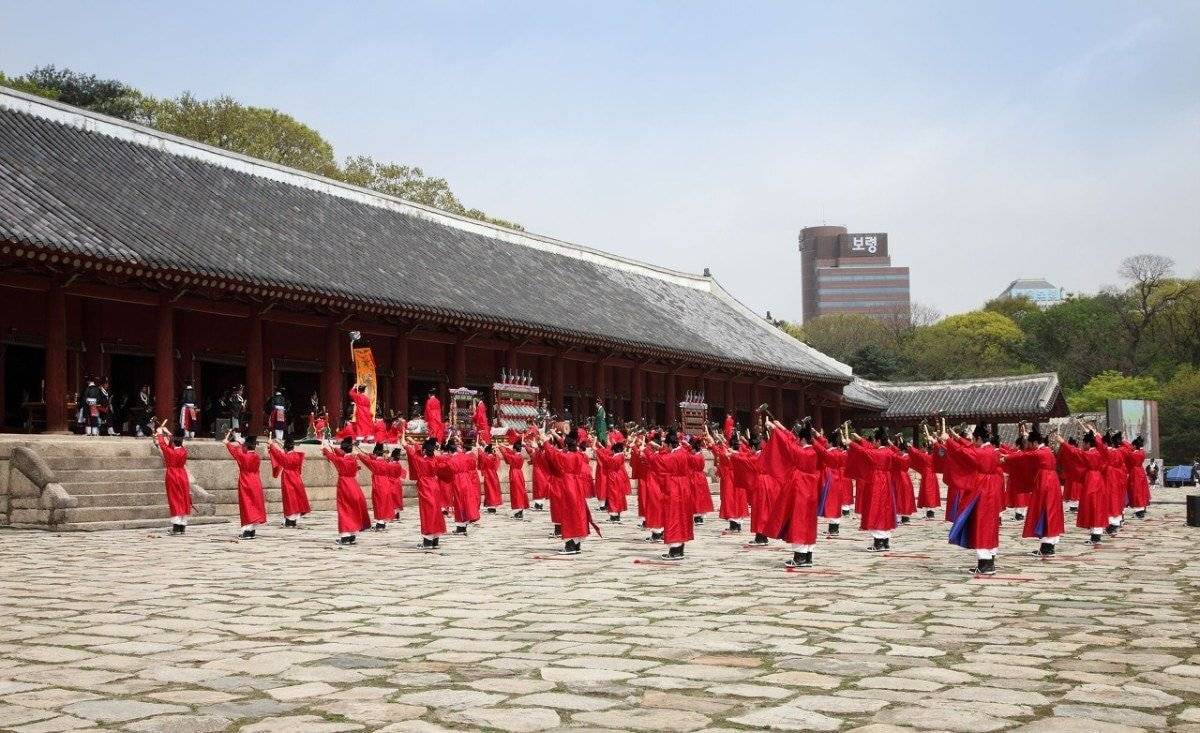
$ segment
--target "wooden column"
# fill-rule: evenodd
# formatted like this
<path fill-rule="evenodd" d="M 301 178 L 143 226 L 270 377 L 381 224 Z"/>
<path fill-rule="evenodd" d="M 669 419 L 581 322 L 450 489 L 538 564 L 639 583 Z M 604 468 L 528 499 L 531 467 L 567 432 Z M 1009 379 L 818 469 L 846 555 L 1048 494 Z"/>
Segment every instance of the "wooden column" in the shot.
<path fill-rule="evenodd" d="M 335 432 L 341 425 L 342 419 L 341 410 L 343 399 L 342 391 L 341 362 L 341 343 L 337 326 L 332 324 L 326 327 L 325 342 L 325 366 L 322 376 L 322 399 L 329 414 L 331 427 Z"/>
<path fill-rule="evenodd" d="M 401 333 L 392 340 L 392 357 L 391 364 L 393 373 L 391 395 L 393 407 L 397 414 L 403 417 L 408 417 L 409 388 L 408 377 L 409 373 L 408 360 L 408 334 Z"/>
<path fill-rule="evenodd" d="M 263 408 L 267 401 L 264 384 L 264 364 L 262 318 L 260 314 L 256 312 L 249 317 L 246 347 L 246 397 L 249 414 L 249 434 L 257 435 L 263 429 Z"/>
<path fill-rule="evenodd" d="M 518 369 L 518 350 L 514 347 L 506 350 L 505 355 L 505 360 L 506 368 L 510 376 Z"/>
<path fill-rule="evenodd" d="M 802 388 L 797 390 L 797 397 L 798 419 L 802 420 L 810 414 L 808 408 L 808 394 L 806 389 Z"/>
<path fill-rule="evenodd" d="M 813 425 L 818 428 L 823 428 L 823 408 L 822 403 L 818 402 L 813 404 L 812 419 Z"/>
<path fill-rule="evenodd" d="M 676 423 L 678 419 L 678 401 L 676 392 L 677 386 L 677 378 L 675 372 L 668 372 L 665 377 L 665 409 L 666 423 L 669 425 Z"/>
<path fill-rule="evenodd" d="M 564 359 L 562 353 L 556 353 L 551 359 L 551 384 L 550 407 L 551 411 L 561 416 L 564 403 L 564 391 L 565 387 L 564 374 Z"/>
<path fill-rule="evenodd" d="M 777 385 L 774 389 L 772 412 L 780 421 L 784 421 L 784 395 L 783 386 Z"/>
<path fill-rule="evenodd" d="M 634 421 L 640 421 L 644 415 L 644 391 L 646 375 L 639 364 L 635 364 L 631 370 L 631 414 L 629 418 Z"/>
<path fill-rule="evenodd" d="M 466 338 L 458 338 L 453 347 L 453 356 L 451 376 L 452 383 L 450 388 L 459 388 L 465 386 L 467 374 L 466 355 Z"/>
<path fill-rule="evenodd" d="M 724 389 L 725 409 L 727 414 L 733 415 L 736 421 L 737 408 L 736 410 L 735 384 L 733 378 L 725 379 Z"/>
<path fill-rule="evenodd" d="M 100 343 L 100 336 L 102 329 L 102 315 L 103 301 L 84 298 L 80 298 L 81 312 L 81 328 L 85 351 L 83 367 L 85 373 L 95 378 L 105 374 L 105 369 Z"/>
<path fill-rule="evenodd" d="M 605 407 L 606 413 L 608 409 L 608 405 L 606 397 L 607 393 L 606 376 L 606 370 L 603 361 L 597 361 L 594 366 L 593 377 L 593 389 L 596 399 L 600 400 Z"/>
<path fill-rule="evenodd" d="M 174 345 L 174 333 L 175 309 L 165 296 L 161 296 L 156 313 L 156 331 L 154 371 L 154 388 L 155 412 L 160 421 L 170 419 L 173 430 L 178 424 L 175 401 L 176 395 Z"/>
<path fill-rule="evenodd" d="M 829 412 L 829 421 L 832 423 L 830 427 L 835 429 L 840 426 L 843 420 L 842 419 L 841 409 L 840 405 L 831 405 Z"/>
<path fill-rule="evenodd" d="M 44 388 L 46 431 L 52 433 L 66 433 L 68 427 L 66 406 L 67 384 L 66 298 L 61 283 L 55 282 L 50 286 L 46 296 L 47 320 L 46 335 Z"/>

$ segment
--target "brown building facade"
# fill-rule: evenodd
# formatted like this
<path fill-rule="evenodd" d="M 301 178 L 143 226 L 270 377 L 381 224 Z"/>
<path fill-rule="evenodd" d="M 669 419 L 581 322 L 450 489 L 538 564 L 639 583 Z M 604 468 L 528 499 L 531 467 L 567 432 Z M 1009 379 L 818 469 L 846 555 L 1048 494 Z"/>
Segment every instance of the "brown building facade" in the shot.
<path fill-rule="evenodd" d="M 860 313 L 890 317 L 907 318 L 910 311 L 909 268 L 893 267 L 888 250 L 888 235 L 884 233 L 849 233 L 845 227 L 835 226 L 807 227 L 800 232 L 799 244 L 802 260 L 803 322 L 831 313 Z"/>

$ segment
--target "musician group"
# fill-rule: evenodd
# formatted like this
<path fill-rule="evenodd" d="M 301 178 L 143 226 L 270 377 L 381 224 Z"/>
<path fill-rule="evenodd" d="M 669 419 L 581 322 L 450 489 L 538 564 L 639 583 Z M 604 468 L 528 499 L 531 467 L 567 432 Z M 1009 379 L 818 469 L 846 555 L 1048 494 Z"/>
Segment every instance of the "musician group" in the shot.
<path fill-rule="evenodd" d="M 404 511 L 403 480 L 415 481 L 422 550 L 437 550 L 443 534 L 465 536 L 484 514 L 497 514 L 503 507 L 500 472 L 507 470 L 511 518 L 524 521 L 527 511 L 547 511 L 562 555 L 580 555 L 585 538 L 600 533 L 589 500 L 614 524 L 621 523 L 636 489 L 637 512 L 648 543 L 663 545 L 662 562 L 679 562 L 707 516 L 716 512 L 724 534 L 746 533 L 749 548 L 780 541 L 791 547 L 790 568 L 812 567 L 821 522 L 828 538 L 840 537 L 841 524 L 856 516 L 859 530 L 870 534 L 869 552 L 890 553 L 895 529 L 916 519 L 948 522 L 948 543 L 975 552 L 974 575 L 994 575 L 1003 514 L 1009 508 L 1023 524 L 1022 537 L 1038 541 L 1032 556 L 1051 558 L 1065 530 L 1065 515 L 1071 514 L 1092 547 L 1120 532 L 1127 510 L 1144 519 L 1150 498 L 1142 438 L 1126 441 L 1120 433 L 1099 433 L 1093 424 L 1080 423 L 1081 438 L 1065 439 L 1020 425 L 1015 443 L 1005 444 L 982 422 L 973 429 L 923 425 L 918 445 L 880 428 L 863 437 L 846 423 L 828 435 L 805 421 L 788 428 L 760 408 L 763 419 L 755 435 L 738 431 L 731 416 L 720 429 L 689 436 L 674 428 L 609 430 L 603 425 L 531 424 L 522 432 L 510 429 L 496 436 L 481 400 L 471 426 L 448 427 L 436 394 L 425 402 L 422 436 L 410 435 L 403 421 L 375 420 L 363 385 L 349 390 L 355 414 L 335 435 L 321 439 L 322 455 L 336 470 L 337 545 L 352 546 L 363 531 L 385 531 Z M 269 404 L 267 458 L 282 490 L 284 527 L 294 528 L 310 509 L 303 478 L 304 452 L 297 451 L 287 425 L 286 406 Z M 267 523 L 256 435 L 230 429 L 224 442 L 237 467 L 242 539 L 255 539 L 256 528 Z M 185 426 L 158 426 L 155 439 L 163 457 L 173 535 L 184 535 L 190 509 Z M 720 489 L 715 506 L 706 471 L 705 451 L 712 454 Z M 532 484 L 526 487 L 525 462 L 532 463 Z M 369 505 L 359 477 L 370 480 Z"/>

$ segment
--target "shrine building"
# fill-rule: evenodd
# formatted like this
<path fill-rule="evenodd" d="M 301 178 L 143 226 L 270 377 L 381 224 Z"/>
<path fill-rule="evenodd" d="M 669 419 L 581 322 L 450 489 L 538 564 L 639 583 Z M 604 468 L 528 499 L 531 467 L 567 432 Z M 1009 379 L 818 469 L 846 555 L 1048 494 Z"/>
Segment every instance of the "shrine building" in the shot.
<path fill-rule="evenodd" d="M 598 397 L 612 419 L 672 423 L 685 396 L 703 394 L 714 420 L 733 410 L 745 424 L 753 407 L 766 402 L 785 421 L 811 414 L 819 425 L 835 426 L 851 403 L 842 391 L 853 379 L 848 367 L 796 341 L 743 305 L 711 276 L 678 272 L 554 239 L 507 229 L 219 149 L 74 107 L 0 88 L 0 412 L 3 430 L 67 431 L 84 374 L 108 376 L 116 395 L 152 385 L 158 417 L 175 419 L 184 379 L 194 380 L 203 427 L 210 429 L 213 399 L 236 384 L 245 384 L 255 430 L 272 386 L 286 386 L 301 420 L 314 393 L 337 420 L 354 377 L 348 333 L 357 330 L 376 356 L 380 411 L 406 412 L 429 393 L 465 386 L 487 394 L 502 370 L 528 375 L 558 414 L 589 415 Z"/>

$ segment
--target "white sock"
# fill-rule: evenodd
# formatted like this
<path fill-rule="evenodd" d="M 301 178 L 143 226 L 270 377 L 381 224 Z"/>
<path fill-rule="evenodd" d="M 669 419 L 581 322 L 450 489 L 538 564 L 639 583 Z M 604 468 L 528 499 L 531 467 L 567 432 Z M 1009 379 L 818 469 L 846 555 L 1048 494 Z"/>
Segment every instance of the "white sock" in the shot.
<path fill-rule="evenodd" d="M 1040 542 L 1047 544 L 1056 545 L 1060 539 L 1058 535 L 1053 537 L 1045 537 L 1041 538 Z"/>
<path fill-rule="evenodd" d="M 793 552 L 801 552 L 799 553 L 811 552 L 815 546 L 807 544 L 792 544 L 791 548 Z"/>
<path fill-rule="evenodd" d="M 890 532 L 882 531 L 871 531 L 871 535 L 873 539 L 890 539 Z"/>
<path fill-rule="evenodd" d="M 256 525 L 252 524 L 248 525 L 244 525 L 240 528 L 243 532 L 248 531 L 252 531 L 255 529 Z"/>

